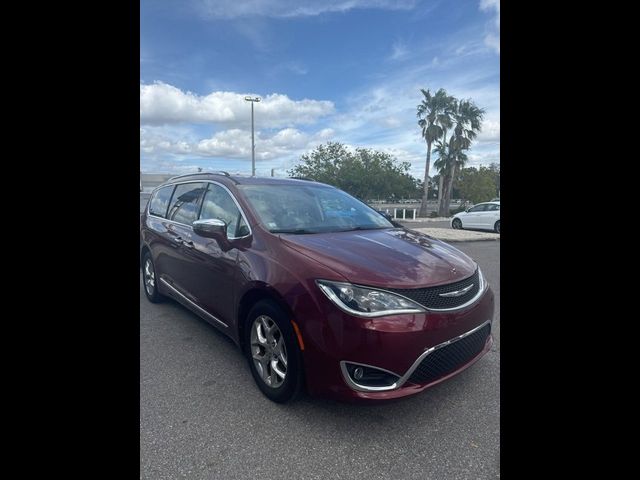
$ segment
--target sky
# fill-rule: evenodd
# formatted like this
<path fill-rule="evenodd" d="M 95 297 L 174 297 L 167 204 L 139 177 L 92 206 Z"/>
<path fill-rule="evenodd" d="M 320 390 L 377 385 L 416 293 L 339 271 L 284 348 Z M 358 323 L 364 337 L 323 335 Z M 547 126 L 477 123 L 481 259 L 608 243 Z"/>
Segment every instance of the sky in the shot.
<path fill-rule="evenodd" d="M 388 152 L 398 160 L 411 162 L 410 174 L 423 179 L 427 149 L 417 122 L 416 108 L 423 98 L 420 89 L 443 89 L 458 98 L 469 98 L 486 111 L 481 132 L 468 153 L 470 167 L 500 162 L 500 0 L 140 0 L 140 166 L 142 172 L 166 173 L 186 173 L 200 169 L 251 174 L 251 105 L 243 99 L 248 95 L 262 98 L 254 106 L 256 175 L 286 176 L 302 155 L 329 141 L 340 142 L 352 148 L 369 148 Z"/>

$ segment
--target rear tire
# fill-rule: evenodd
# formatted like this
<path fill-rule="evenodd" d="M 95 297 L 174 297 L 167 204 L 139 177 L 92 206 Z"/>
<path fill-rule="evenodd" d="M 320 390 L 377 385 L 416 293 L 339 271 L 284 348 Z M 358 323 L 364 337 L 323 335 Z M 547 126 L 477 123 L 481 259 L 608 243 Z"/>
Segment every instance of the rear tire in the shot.
<path fill-rule="evenodd" d="M 284 403 L 295 399 L 299 394 L 303 384 L 303 372 L 302 357 L 294 330 L 288 316 L 275 302 L 268 300 L 262 300 L 255 304 L 246 317 L 244 332 L 244 348 L 251 372 L 258 387 L 266 397 L 275 402 Z"/>
<path fill-rule="evenodd" d="M 500 220 L 499 220 L 495 223 L 494 227 L 494 231 L 499 234 L 500 232 Z"/>
<path fill-rule="evenodd" d="M 159 303 L 163 301 L 164 296 L 159 293 L 157 281 L 158 279 L 155 272 L 155 267 L 149 251 L 146 251 L 143 257 L 142 266 L 142 271 L 145 295 L 151 303 Z"/>
<path fill-rule="evenodd" d="M 455 229 L 462 229 L 462 223 L 460 219 L 459 218 L 455 218 L 452 222 L 452 228 Z"/>

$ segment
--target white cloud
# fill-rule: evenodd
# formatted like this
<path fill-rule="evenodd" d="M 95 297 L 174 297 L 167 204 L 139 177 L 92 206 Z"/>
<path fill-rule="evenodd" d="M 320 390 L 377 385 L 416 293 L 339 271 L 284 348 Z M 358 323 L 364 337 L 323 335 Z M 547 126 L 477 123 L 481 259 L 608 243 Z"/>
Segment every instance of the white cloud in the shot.
<path fill-rule="evenodd" d="M 404 42 L 398 40 L 393 44 L 392 48 L 392 52 L 389 58 L 392 60 L 401 60 L 406 58 L 409 54 L 409 50 Z"/>
<path fill-rule="evenodd" d="M 500 121 L 492 118 L 488 118 L 483 121 L 482 125 L 482 129 L 478 135 L 477 140 L 480 143 L 490 143 L 494 144 L 500 141 Z"/>
<path fill-rule="evenodd" d="M 191 157 L 205 157 L 247 160 L 251 158 L 251 130 L 235 129 L 230 129 L 218 132 L 209 138 L 191 142 L 180 139 L 173 139 L 168 133 L 160 131 L 155 127 L 140 128 L 140 150 L 149 158 L 164 158 L 168 156 Z M 273 133 L 257 131 L 255 136 L 256 160 L 269 160 L 300 155 L 306 151 L 314 148 L 321 143 L 331 140 L 335 133 L 331 128 L 326 128 L 314 133 L 308 133 L 292 128 L 286 128 Z"/>
<path fill-rule="evenodd" d="M 248 103 L 244 100 L 245 94 L 233 92 L 218 91 L 202 96 L 189 92 L 185 92 L 174 86 L 161 82 L 140 85 L 140 124 L 155 125 L 189 123 L 213 123 L 228 127 L 246 123 L 251 114 Z M 255 107 L 256 126 L 260 122 L 273 128 L 312 123 L 334 111 L 334 102 L 305 99 L 301 100 L 292 100 L 286 95 L 274 93 L 266 96 Z"/>
<path fill-rule="evenodd" d="M 499 55 L 500 51 L 500 0 L 480 0 L 480 9 L 483 11 L 495 10 L 496 15 L 494 19 L 492 28 L 490 30 L 486 35 L 484 40 L 486 45 L 495 50 Z"/>
<path fill-rule="evenodd" d="M 286 17 L 301 17 L 314 16 L 334 12 L 345 12 L 355 9 L 371 9 L 404 10 L 412 9 L 416 4 L 418 0 L 241 0 L 195 0 L 194 4 L 200 13 L 207 18 L 224 19 L 259 16 L 288 18 Z"/>

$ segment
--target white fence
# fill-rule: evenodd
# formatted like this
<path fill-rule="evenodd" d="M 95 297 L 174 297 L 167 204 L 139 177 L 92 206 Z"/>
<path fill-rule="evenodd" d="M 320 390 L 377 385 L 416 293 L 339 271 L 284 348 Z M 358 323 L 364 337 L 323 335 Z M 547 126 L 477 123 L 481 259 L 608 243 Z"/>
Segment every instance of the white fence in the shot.
<path fill-rule="evenodd" d="M 416 208 L 393 208 L 393 218 L 396 219 L 405 219 L 403 220 L 409 219 L 416 220 L 417 210 Z M 391 215 L 391 211 L 388 208 L 384 210 L 386 214 Z M 400 212 L 402 213 L 402 216 L 399 216 Z M 410 212 L 408 217 L 407 212 Z"/>

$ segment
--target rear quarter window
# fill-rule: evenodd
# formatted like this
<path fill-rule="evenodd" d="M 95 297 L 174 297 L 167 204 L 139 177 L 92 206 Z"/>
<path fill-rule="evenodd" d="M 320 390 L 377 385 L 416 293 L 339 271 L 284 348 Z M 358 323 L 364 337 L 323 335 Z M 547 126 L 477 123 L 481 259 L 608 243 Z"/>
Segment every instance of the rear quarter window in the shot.
<path fill-rule="evenodd" d="M 163 187 L 155 192 L 150 200 L 149 211 L 150 214 L 164 218 L 165 218 L 168 206 L 174 187 L 173 185 L 171 186 Z"/>

